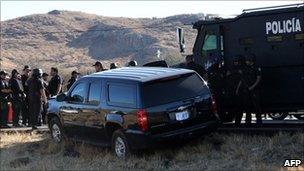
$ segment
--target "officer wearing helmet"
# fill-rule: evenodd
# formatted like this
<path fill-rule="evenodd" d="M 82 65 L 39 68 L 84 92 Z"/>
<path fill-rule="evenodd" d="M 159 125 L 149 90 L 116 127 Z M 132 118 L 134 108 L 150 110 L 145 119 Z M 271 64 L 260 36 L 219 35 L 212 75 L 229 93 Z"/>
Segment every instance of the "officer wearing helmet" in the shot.
<path fill-rule="evenodd" d="M 43 103 L 47 103 L 47 98 L 45 93 L 42 79 L 42 75 L 43 73 L 41 69 L 34 69 L 32 72 L 32 76 L 28 79 L 27 83 L 29 90 L 29 110 L 31 115 L 30 120 L 31 118 L 32 129 L 37 129 L 38 119 L 38 118 L 41 114 L 42 110 L 42 105 Z"/>
<path fill-rule="evenodd" d="M 246 63 L 244 67 L 244 77 L 243 75 L 241 86 L 243 91 L 243 95 L 242 99 L 244 104 L 244 110 L 246 113 L 246 124 L 251 124 L 251 112 L 254 112 L 256 115 L 256 122 L 258 125 L 262 124 L 261 111 L 260 102 L 259 98 L 260 98 L 259 90 L 259 86 L 261 81 L 261 68 L 256 66 L 256 58 L 254 54 L 249 54 L 245 55 Z"/>

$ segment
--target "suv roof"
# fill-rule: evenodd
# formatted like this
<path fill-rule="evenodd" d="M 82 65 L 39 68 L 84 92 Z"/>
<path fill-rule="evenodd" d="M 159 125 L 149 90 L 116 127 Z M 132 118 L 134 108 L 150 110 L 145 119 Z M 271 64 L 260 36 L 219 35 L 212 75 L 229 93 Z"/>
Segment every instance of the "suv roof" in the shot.
<path fill-rule="evenodd" d="M 193 73 L 194 71 L 186 69 L 176 68 L 170 68 L 150 67 L 125 67 L 121 68 L 110 70 L 100 72 L 92 74 L 86 77 L 93 77 L 110 78 L 125 79 L 138 81 L 143 82 L 151 81 L 157 79 L 164 78 L 177 75 L 181 75 L 189 73 Z"/>

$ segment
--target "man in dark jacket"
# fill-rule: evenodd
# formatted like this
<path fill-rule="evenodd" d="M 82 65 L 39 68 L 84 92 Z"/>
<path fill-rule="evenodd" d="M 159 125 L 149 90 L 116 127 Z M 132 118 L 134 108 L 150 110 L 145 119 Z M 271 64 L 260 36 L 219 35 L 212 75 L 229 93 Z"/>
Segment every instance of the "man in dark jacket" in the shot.
<path fill-rule="evenodd" d="M 255 55 L 253 54 L 248 54 L 245 56 L 246 62 L 246 64 L 244 68 L 244 75 L 242 80 L 243 98 L 244 105 L 244 109 L 246 113 L 246 124 L 251 124 L 251 113 L 255 113 L 256 115 L 256 123 L 259 125 L 263 124 L 262 123 L 262 119 L 261 115 L 260 98 L 259 87 L 261 80 L 261 68 L 256 66 L 256 62 Z"/>
<path fill-rule="evenodd" d="M 42 80 L 45 93 L 47 98 L 49 98 L 50 94 L 48 90 L 48 76 L 50 76 L 46 73 L 43 73 L 42 76 Z M 45 119 L 47 112 L 47 104 L 43 102 L 42 118 L 40 118 L 39 118 L 38 122 L 38 126 L 41 125 L 41 119 L 42 119 L 42 123 L 45 124 L 46 124 L 46 120 Z"/>
<path fill-rule="evenodd" d="M 20 127 L 19 122 L 19 118 L 21 114 L 22 110 L 22 102 L 24 101 L 25 97 L 24 90 L 22 85 L 22 81 L 21 81 L 19 76 L 20 76 L 17 70 L 15 69 L 13 70 L 12 71 L 11 78 L 9 82 L 9 84 L 11 88 L 12 92 L 12 99 L 13 115 L 13 126 L 16 127 Z"/>
<path fill-rule="evenodd" d="M 28 65 L 25 65 L 23 69 L 23 74 L 21 76 L 22 85 L 24 89 L 24 92 L 26 96 L 22 104 L 22 124 L 25 125 L 27 124 L 30 125 L 29 114 L 29 106 L 28 91 L 28 87 L 26 83 L 26 82 L 28 79 L 30 75 L 31 69 Z"/>
<path fill-rule="evenodd" d="M 9 128 L 9 126 L 7 124 L 8 105 L 8 102 L 10 97 L 10 93 L 12 92 L 6 80 L 6 76 L 8 75 L 5 71 L 1 71 L 0 74 L 0 127 L 3 128 Z"/>
<path fill-rule="evenodd" d="M 58 74 L 58 69 L 54 67 L 51 68 L 51 72 L 50 74 L 52 77 L 50 81 L 49 80 L 48 90 L 50 94 L 50 96 L 55 96 L 62 92 L 62 83 L 63 83 L 62 79 Z"/>
<path fill-rule="evenodd" d="M 40 69 L 34 69 L 31 77 L 28 79 L 27 84 L 29 88 L 29 102 L 30 106 L 29 106 L 31 117 L 30 116 L 31 119 L 32 129 L 37 129 L 38 119 L 42 111 L 42 104 L 45 103 L 46 105 L 47 101 L 47 97 L 46 97 L 43 85 L 42 78 L 41 80 L 42 74 L 42 70 Z"/>
<path fill-rule="evenodd" d="M 67 90 L 69 90 L 72 85 L 76 82 L 80 73 L 76 72 L 78 71 L 74 71 L 71 73 L 71 77 L 69 81 L 68 80 Z"/>

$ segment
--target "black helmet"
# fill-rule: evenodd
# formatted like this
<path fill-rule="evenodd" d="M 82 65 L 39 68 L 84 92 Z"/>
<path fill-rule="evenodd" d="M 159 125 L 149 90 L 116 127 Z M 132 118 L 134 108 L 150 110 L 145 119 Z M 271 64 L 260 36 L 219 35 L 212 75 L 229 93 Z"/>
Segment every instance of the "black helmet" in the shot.
<path fill-rule="evenodd" d="M 35 68 L 37 69 L 33 69 L 32 74 L 32 76 L 37 77 L 41 77 L 43 73 L 42 69 Z"/>
<path fill-rule="evenodd" d="M 129 62 L 128 65 L 129 66 L 137 66 L 137 62 L 134 60 L 133 60 Z"/>
<path fill-rule="evenodd" d="M 247 53 L 245 57 L 246 61 L 248 61 L 255 62 L 256 60 L 256 56 L 252 53 L 248 54 Z"/>
<path fill-rule="evenodd" d="M 110 69 L 114 69 L 118 68 L 118 65 L 115 63 L 111 63 L 110 65 Z"/>

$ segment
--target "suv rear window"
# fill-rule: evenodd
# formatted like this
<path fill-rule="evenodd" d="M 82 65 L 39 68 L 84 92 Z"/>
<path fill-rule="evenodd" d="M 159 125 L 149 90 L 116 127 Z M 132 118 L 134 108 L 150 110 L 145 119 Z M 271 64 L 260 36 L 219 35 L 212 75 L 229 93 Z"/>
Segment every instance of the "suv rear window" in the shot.
<path fill-rule="evenodd" d="M 144 106 L 147 107 L 155 106 L 173 102 L 181 100 L 195 97 L 203 93 L 203 92 L 208 90 L 203 81 L 198 75 L 194 73 L 189 73 L 191 74 L 187 74 L 169 78 L 148 82 L 143 85 L 143 91 L 142 93 Z"/>
<path fill-rule="evenodd" d="M 120 106 L 127 107 L 134 106 L 136 102 L 136 90 L 134 85 L 122 84 L 115 83 L 111 83 L 108 87 L 108 98 L 109 102 L 114 104 L 119 104 Z"/>

